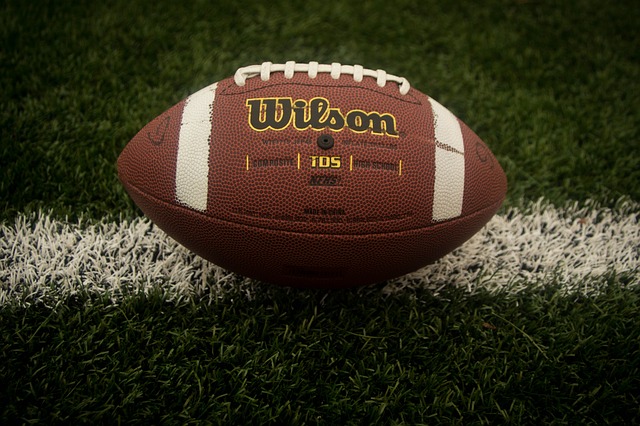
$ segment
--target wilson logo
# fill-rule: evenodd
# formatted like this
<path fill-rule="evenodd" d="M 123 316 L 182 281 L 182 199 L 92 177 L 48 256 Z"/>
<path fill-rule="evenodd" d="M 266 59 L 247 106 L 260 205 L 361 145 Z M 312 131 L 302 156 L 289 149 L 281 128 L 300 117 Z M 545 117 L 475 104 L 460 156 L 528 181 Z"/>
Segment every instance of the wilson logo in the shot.
<path fill-rule="evenodd" d="M 341 131 L 346 128 L 357 133 L 370 132 L 375 135 L 383 135 L 398 137 L 395 117 L 390 113 L 368 112 L 357 109 L 344 112 L 339 108 L 332 108 L 328 99 L 321 97 L 315 97 L 308 101 L 303 99 L 294 100 L 289 97 L 278 97 L 274 98 L 257 98 L 247 99 L 246 104 L 249 110 L 248 119 L 250 127 L 257 131 L 275 130 L 280 131 L 292 126 L 297 130 L 302 131 L 309 129 L 320 131 L 328 129 L 335 131 Z"/>

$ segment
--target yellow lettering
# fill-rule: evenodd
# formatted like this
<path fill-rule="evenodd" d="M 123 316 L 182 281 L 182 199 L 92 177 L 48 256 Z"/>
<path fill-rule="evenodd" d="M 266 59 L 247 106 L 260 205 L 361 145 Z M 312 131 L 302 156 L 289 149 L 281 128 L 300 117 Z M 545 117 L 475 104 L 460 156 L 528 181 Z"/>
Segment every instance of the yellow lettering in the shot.
<path fill-rule="evenodd" d="M 300 99 L 294 100 L 289 97 L 277 97 L 273 98 L 253 98 L 245 100 L 248 111 L 248 124 L 253 130 L 261 132 L 266 130 L 281 131 L 291 126 L 300 132 L 309 129 L 316 131 L 323 131 L 330 130 L 336 132 L 348 129 L 356 133 L 369 132 L 373 135 L 399 137 L 395 116 L 389 113 L 382 113 L 375 111 L 366 111 L 359 109 L 354 109 L 343 113 L 340 108 L 331 107 L 329 99 L 321 97 L 316 97 L 309 100 Z"/>

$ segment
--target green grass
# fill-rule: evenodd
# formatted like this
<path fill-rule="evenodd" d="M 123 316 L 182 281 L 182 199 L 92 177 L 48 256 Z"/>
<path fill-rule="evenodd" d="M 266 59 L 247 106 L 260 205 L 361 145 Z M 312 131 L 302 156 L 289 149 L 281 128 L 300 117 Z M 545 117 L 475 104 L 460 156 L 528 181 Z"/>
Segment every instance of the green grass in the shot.
<path fill-rule="evenodd" d="M 264 287 L 252 300 L 233 292 L 210 306 L 166 304 L 159 295 L 127 298 L 120 306 L 66 302 L 53 310 L 41 307 L 0 310 L 0 350 L 6 360 L 0 364 L 0 418 L 29 422 L 38 418 L 43 423 L 80 421 L 170 424 L 197 423 L 197 419 L 212 419 L 219 423 L 252 424 L 263 423 L 294 424 L 323 422 L 327 424 L 430 424 L 521 423 L 598 424 L 640 421 L 640 292 L 612 284 L 602 296 L 564 298 L 553 287 L 512 298 L 481 293 L 472 297 L 452 290 L 437 298 L 425 293 L 384 296 L 374 288 L 366 292 L 299 292 Z"/>
<path fill-rule="evenodd" d="M 620 196 L 640 201 L 640 8 L 636 2 L 502 0 L 441 2 L 436 1 L 300 2 L 273 0 L 264 5 L 231 1 L 4 1 L 0 5 L 0 221 L 9 221 L 18 213 L 44 209 L 59 217 L 111 218 L 140 215 L 116 178 L 115 162 L 121 149 L 146 122 L 197 89 L 233 74 L 240 65 L 286 60 L 355 63 L 407 77 L 411 84 L 451 109 L 487 142 L 507 173 L 509 184 L 507 206 L 544 197 L 557 205 L 591 198 L 611 206 Z M 251 296 L 231 291 L 211 306 L 167 303 L 160 294 L 129 296 L 116 306 L 89 295 L 60 301 L 56 307 L 7 305 L 0 309 L 0 424 L 82 424 L 91 423 L 190 424 L 199 422 L 250 424 L 495 424 L 595 424 L 640 422 L 640 292 L 636 275 L 609 277 L 602 295 L 565 296 L 556 283 L 513 296 L 465 293 L 446 289 L 437 297 L 422 291 L 383 296 L 380 288 L 326 293 L 287 290 L 256 284 Z"/>
<path fill-rule="evenodd" d="M 39 208 L 53 209 L 59 215 L 82 213 L 98 218 L 121 211 L 136 212 L 116 179 L 115 160 L 127 141 L 148 121 L 191 92 L 234 73 L 237 67 L 267 60 L 277 62 L 286 60 L 357 63 L 407 77 L 414 86 L 437 99 L 468 123 L 489 144 L 507 172 L 510 185 L 508 204 L 544 196 L 553 202 L 590 198 L 610 202 L 622 196 L 640 199 L 640 117 L 640 85 L 638 59 L 640 9 L 631 1 L 604 5 L 596 1 L 551 2 L 493 1 L 480 5 L 467 1 L 445 6 L 437 2 L 305 2 L 304 6 L 292 8 L 289 2 L 275 0 L 267 6 L 232 2 L 205 3 L 151 2 L 4 2 L 0 15 L 1 106 L 0 117 L 1 219 Z"/>

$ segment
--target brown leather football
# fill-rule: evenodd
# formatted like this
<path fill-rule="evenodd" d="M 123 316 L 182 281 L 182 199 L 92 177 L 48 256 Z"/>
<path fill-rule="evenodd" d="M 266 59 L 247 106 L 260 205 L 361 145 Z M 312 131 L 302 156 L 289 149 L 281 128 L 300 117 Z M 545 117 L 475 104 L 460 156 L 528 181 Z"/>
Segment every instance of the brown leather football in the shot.
<path fill-rule="evenodd" d="M 177 241 L 213 263 L 246 276 L 278 284 L 303 287 L 342 288 L 378 282 L 406 274 L 435 261 L 466 241 L 494 215 L 506 196 L 506 176 L 490 150 L 472 130 L 439 103 L 411 87 L 406 79 L 358 66 L 268 62 L 238 69 L 235 76 L 210 85 L 186 98 L 146 125 L 127 145 L 118 159 L 119 178 L 134 201 L 150 219 Z"/>

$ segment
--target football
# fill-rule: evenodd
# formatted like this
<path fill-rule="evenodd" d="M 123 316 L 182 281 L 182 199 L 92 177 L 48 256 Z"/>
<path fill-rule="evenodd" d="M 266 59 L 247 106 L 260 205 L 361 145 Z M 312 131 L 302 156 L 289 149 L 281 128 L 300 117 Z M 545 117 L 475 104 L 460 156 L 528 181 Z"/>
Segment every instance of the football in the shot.
<path fill-rule="evenodd" d="M 410 86 L 408 79 L 355 65 L 286 62 L 282 64 L 266 63 L 239 68 L 234 76 L 200 89 L 150 122 L 126 145 L 117 162 L 119 177 L 127 191 L 143 212 L 170 236 L 200 256 L 228 270 L 251 278 L 282 285 L 315 288 L 343 288 L 380 282 L 412 272 L 441 258 L 475 234 L 496 212 L 506 196 L 506 176 L 491 151 L 475 133 L 438 102 Z"/>

